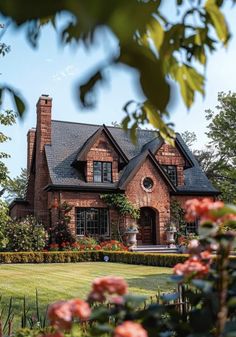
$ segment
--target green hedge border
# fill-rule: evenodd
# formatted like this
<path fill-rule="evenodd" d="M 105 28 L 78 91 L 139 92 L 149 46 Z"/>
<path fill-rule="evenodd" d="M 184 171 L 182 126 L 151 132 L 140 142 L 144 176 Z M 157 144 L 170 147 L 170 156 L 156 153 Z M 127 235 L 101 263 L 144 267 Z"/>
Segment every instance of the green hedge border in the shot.
<path fill-rule="evenodd" d="M 157 266 L 164 267 L 172 267 L 178 263 L 182 263 L 188 258 L 188 254 L 173 254 L 151 253 L 142 253 L 124 252 L 98 251 L 60 251 L 56 252 L 4 252 L 0 253 L 0 263 L 3 264 L 34 263 L 66 263 L 89 262 L 103 262 L 106 255 L 109 259 L 109 262 L 122 263 L 137 265 Z M 236 262 L 236 256 L 233 256 L 230 258 Z"/>
<path fill-rule="evenodd" d="M 56 252 L 4 252 L 0 253 L 0 263 L 3 264 L 34 263 L 66 263 L 89 262 L 103 262 L 105 256 L 108 256 L 109 262 L 122 263 L 141 265 L 160 266 L 171 267 L 178 263 L 184 262 L 189 255 L 183 254 L 170 254 L 148 253 L 117 252 L 103 251 L 58 251 Z"/>

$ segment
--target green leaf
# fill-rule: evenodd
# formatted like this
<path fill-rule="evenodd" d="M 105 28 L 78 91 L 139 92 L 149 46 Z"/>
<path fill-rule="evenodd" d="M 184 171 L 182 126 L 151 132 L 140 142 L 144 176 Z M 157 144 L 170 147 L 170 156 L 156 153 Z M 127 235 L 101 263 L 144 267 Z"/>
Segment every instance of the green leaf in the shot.
<path fill-rule="evenodd" d="M 217 5 L 215 0 L 207 0 L 205 6 L 205 8 L 210 17 L 217 34 L 220 40 L 225 44 L 227 43 L 229 37 L 229 33 L 226 21 L 225 20 L 224 16 Z"/>
<path fill-rule="evenodd" d="M 177 70 L 176 75 L 175 77 L 179 84 L 182 97 L 188 109 L 189 108 L 190 108 L 193 103 L 194 99 L 194 91 L 189 85 L 188 79 L 186 73 L 185 66 L 179 66 Z"/>
<path fill-rule="evenodd" d="M 167 105 L 169 101 L 170 95 L 170 88 L 167 82 L 160 62 L 152 52 L 152 51 L 144 46 L 141 47 L 134 43 L 130 42 L 130 43 L 126 45 L 121 47 L 120 61 L 125 64 L 137 69 L 140 74 L 140 82 L 143 92 L 150 102 L 154 107 L 162 112 L 165 111 Z M 159 92 L 162 95 L 158 95 Z"/>
<path fill-rule="evenodd" d="M 122 121 L 121 124 L 122 124 L 122 128 L 126 131 L 127 131 L 129 122 L 130 122 L 130 116 L 126 116 Z"/>
<path fill-rule="evenodd" d="M 152 20 L 148 26 L 147 27 L 148 34 L 153 42 L 154 42 L 155 46 L 157 50 L 158 51 L 159 51 L 161 46 L 164 39 L 164 30 L 162 26 L 158 20 Z"/>
<path fill-rule="evenodd" d="M 204 83 L 204 77 L 198 73 L 195 69 L 186 65 L 187 66 L 183 66 L 183 71 L 186 76 L 187 81 L 190 88 L 195 91 L 195 90 L 201 92 L 199 93 L 204 94 L 204 87 L 203 89 Z"/>
<path fill-rule="evenodd" d="M 87 82 L 79 87 L 80 93 L 80 100 L 84 107 L 92 107 L 94 104 L 94 102 L 88 100 L 88 99 L 87 95 L 93 90 L 95 86 L 98 82 L 104 80 L 100 71 L 97 71 L 89 78 Z"/>
<path fill-rule="evenodd" d="M 16 105 L 17 112 L 20 117 L 22 117 L 25 110 L 25 105 L 22 99 L 13 91 L 12 90 L 12 94 L 14 101 L 15 105 Z"/>
<path fill-rule="evenodd" d="M 163 120 L 162 119 L 160 113 L 156 110 L 154 108 L 147 100 L 144 104 L 143 108 L 147 116 L 148 121 L 157 129 L 160 131 L 160 134 L 164 140 L 168 142 L 170 145 L 175 146 L 174 144 L 175 134 L 173 130 L 167 126 Z"/>

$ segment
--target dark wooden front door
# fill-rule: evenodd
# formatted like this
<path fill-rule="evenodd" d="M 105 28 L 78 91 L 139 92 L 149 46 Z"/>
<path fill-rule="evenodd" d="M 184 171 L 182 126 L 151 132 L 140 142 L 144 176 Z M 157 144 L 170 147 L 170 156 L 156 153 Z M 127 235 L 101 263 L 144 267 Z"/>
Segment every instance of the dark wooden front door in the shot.
<path fill-rule="evenodd" d="M 156 214 L 154 210 L 148 207 L 145 207 L 140 209 L 139 229 L 139 233 L 137 238 L 138 240 L 138 244 L 149 245 L 157 244 L 156 243 Z"/>

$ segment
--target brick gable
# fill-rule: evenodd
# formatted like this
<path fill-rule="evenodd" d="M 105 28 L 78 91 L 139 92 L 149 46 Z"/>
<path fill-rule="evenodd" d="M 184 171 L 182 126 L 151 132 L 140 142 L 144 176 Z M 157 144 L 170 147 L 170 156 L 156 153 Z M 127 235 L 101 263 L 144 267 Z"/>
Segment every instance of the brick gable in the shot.
<path fill-rule="evenodd" d="M 87 182 L 93 182 L 93 162 L 96 161 L 111 162 L 112 164 L 112 181 L 117 183 L 118 179 L 118 168 L 119 156 L 110 142 L 104 133 L 102 133 L 96 141 L 88 152 L 86 158 L 87 162 L 86 171 Z"/>
<path fill-rule="evenodd" d="M 184 168 L 186 164 L 186 160 L 180 152 L 177 147 L 174 147 L 168 144 L 163 144 L 160 149 L 159 149 L 155 155 L 156 158 L 158 162 L 162 165 L 172 165 L 176 166 L 177 172 L 177 176 L 178 186 L 180 186 L 184 185 Z"/>
<path fill-rule="evenodd" d="M 166 183 L 158 172 L 149 158 L 147 158 L 133 178 L 128 184 L 125 192 L 129 200 L 138 207 L 151 207 L 156 213 L 156 234 L 157 242 L 163 244 L 165 239 L 164 236 L 164 228 L 165 224 L 169 221 L 170 217 L 170 196 L 169 189 Z M 153 180 L 154 184 L 153 188 L 150 193 L 144 189 L 142 185 L 143 180 L 145 177 L 149 177 Z"/>

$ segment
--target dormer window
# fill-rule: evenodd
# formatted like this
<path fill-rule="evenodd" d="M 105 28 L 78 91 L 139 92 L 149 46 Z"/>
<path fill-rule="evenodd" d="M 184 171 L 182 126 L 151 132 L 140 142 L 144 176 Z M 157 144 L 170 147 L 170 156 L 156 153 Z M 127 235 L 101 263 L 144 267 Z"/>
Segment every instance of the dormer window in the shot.
<path fill-rule="evenodd" d="M 104 183 L 108 182 L 112 182 L 112 164 L 111 162 L 107 162 L 95 161 L 93 163 L 93 181 L 96 182 L 100 182 Z"/>
<path fill-rule="evenodd" d="M 175 165 L 162 165 L 162 166 L 164 170 L 167 174 L 172 183 L 176 186 L 177 186 L 177 169 Z"/>

